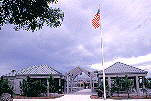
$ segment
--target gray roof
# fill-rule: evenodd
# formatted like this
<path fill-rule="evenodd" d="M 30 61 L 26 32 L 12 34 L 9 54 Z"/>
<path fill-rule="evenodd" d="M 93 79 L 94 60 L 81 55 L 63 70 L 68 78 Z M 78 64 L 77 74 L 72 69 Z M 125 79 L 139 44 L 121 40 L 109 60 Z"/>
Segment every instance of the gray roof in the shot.
<path fill-rule="evenodd" d="M 50 67 L 46 65 L 41 65 L 39 66 L 33 66 L 26 68 L 22 69 L 22 70 L 17 72 L 17 75 L 50 75 L 48 74 L 57 75 L 61 75 L 61 73 L 51 67 Z"/>
<path fill-rule="evenodd" d="M 147 74 L 148 72 L 144 70 L 131 66 L 120 62 L 116 62 L 116 63 L 105 69 L 105 74 Z M 99 73 L 102 74 L 102 71 Z"/>

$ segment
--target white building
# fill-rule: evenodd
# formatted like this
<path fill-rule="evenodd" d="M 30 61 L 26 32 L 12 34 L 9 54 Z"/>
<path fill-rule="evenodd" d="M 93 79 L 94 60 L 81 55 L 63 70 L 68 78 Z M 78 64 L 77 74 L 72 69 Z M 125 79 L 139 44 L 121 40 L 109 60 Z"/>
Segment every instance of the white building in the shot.
<path fill-rule="evenodd" d="M 24 80 L 22 79 L 26 79 L 28 75 L 30 78 L 37 79 L 35 80 L 39 79 L 39 80 L 41 79 L 46 80 L 47 84 L 48 87 L 48 81 L 49 83 L 48 79 L 50 76 L 51 74 L 57 83 L 58 81 L 58 85 L 56 86 L 60 86 L 60 87 L 63 93 L 64 86 L 62 82 L 64 77 L 63 77 L 62 73 L 59 72 L 51 67 L 50 67 L 46 65 L 41 65 L 39 66 L 33 66 L 26 68 L 25 68 L 21 70 L 16 72 L 14 69 L 11 73 L 10 73 L 4 76 L 4 78 L 7 78 L 13 88 L 14 93 L 17 94 L 21 94 L 20 83 Z M 49 94 L 49 91 L 48 92 Z"/>

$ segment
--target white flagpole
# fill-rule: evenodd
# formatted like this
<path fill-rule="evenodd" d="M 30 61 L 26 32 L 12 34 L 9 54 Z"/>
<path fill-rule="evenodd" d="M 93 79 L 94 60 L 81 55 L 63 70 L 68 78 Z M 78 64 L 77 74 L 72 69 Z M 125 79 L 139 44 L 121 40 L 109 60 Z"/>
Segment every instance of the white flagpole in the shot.
<path fill-rule="evenodd" d="M 104 89 L 104 100 L 106 100 L 106 86 L 105 86 L 105 70 L 104 70 L 105 68 L 104 68 L 104 54 L 103 54 L 103 34 L 102 34 L 102 27 L 101 26 L 103 25 L 101 24 L 102 18 L 100 14 L 100 32 L 101 32 L 101 56 L 102 56 L 102 61 L 101 61 L 102 67 L 103 67 L 103 89 Z M 101 6 L 99 5 L 99 10 L 100 10 L 100 12 L 101 12 Z M 101 14 L 101 13 L 100 13 Z"/>

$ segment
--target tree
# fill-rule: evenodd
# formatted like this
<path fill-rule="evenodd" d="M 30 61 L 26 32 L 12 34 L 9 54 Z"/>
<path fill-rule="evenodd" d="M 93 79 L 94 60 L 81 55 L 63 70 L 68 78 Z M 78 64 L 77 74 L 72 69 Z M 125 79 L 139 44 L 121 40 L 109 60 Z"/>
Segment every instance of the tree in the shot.
<path fill-rule="evenodd" d="M 41 93 L 46 93 L 47 89 L 46 85 L 43 83 L 39 81 L 41 80 L 35 80 L 29 77 L 27 77 L 26 81 L 25 79 L 21 82 L 20 87 L 21 87 L 22 95 L 29 97 L 35 97 L 40 96 Z"/>
<path fill-rule="evenodd" d="M 146 88 L 151 89 L 151 80 L 149 80 L 146 78 L 145 77 L 144 84 Z"/>
<path fill-rule="evenodd" d="M 117 76 L 114 80 L 112 85 L 111 92 L 112 93 L 117 92 L 119 97 L 119 93 L 121 89 L 121 78 Z"/>
<path fill-rule="evenodd" d="M 126 75 L 124 78 L 120 77 L 117 76 L 114 80 L 112 86 L 111 91 L 113 92 L 111 93 L 117 92 L 119 97 L 120 90 L 121 91 L 126 91 L 128 95 L 128 99 L 129 98 L 129 94 L 131 90 L 133 82 L 132 80 L 128 79 L 128 78 Z"/>
<path fill-rule="evenodd" d="M 151 89 L 151 80 L 147 79 L 149 78 L 144 78 L 143 83 L 145 87 L 144 89 L 144 86 L 142 90 L 144 91 L 142 92 L 146 94 L 146 99 L 148 95 L 148 89 Z"/>
<path fill-rule="evenodd" d="M 129 77 L 125 76 L 122 81 L 123 81 L 123 87 L 126 92 L 127 92 L 128 96 L 129 99 L 129 94 L 131 90 L 133 83 L 133 81 L 127 78 Z"/>
<path fill-rule="evenodd" d="M 104 90 L 103 85 L 103 81 L 101 81 L 96 91 L 97 91 L 99 97 L 102 97 L 104 92 L 103 93 Z M 106 92 L 108 98 L 109 96 L 109 90 L 110 90 L 107 80 L 105 82 L 106 88 Z"/>
<path fill-rule="evenodd" d="M 25 79 L 22 81 L 20 85 L 21 89 L 22 95 L 29 97 L 35 97 L 40 96 L 41 92 L 42 93 L 46 94 L 47 90 L 47 84 L 46 79 L 36 79 L 38 80 L 34 79 L 33 79 L 29 77 L 26 78 L 28 79 Z M 52 93 L 59 93 L 59 90 L 60 88 L 58 84 L 58 81 L 54 79 L 52 75 L 51 74 L 48 80 L 49 80 L 49 91 Z"/>
<path fill-rule="evenodd" d="M 49 80 L 49 90 L 52 94 L 53 93 L 56 91 L 55 86 L 55 81 L 53 77 L 52 76 L 51 74 L 48 80 Z"/>
<path fill-rule="evenodd" d="M 48 80 L 49 80 L 49 91 L 52 93 L 62 93 L 58 90 L 61 89 L 61 86 L 59 86 L 59 82 L 58 79 L 54 79 L 52 75 L 51 74 Z"/>
<path fill-rule="evenodd" d="M 49 4 L 52 3 L 56 3 L 56 0 L 2 0 L 0 3 L 0 31 L 2 27 L 2 26 L 6 24 L 11 24 L 15 25 L 14 29 L 17 30 L 24 29 L 22 30 L 32 31 L 36 31 L 42 29 L 44 25 L 55 28 L 61 26 L 62 20 L 63 22 L 64 14 L 59 8 L 55 8 L 49 7 Z"/>
<path fill-rule="evenodd" d="M 2 76 L 0 79 L 0 96 L 4 93 L 8 93 L 12 95 L 13 93 L 13 89 L 9 84 L 8 80 L 3 78 Z"/>

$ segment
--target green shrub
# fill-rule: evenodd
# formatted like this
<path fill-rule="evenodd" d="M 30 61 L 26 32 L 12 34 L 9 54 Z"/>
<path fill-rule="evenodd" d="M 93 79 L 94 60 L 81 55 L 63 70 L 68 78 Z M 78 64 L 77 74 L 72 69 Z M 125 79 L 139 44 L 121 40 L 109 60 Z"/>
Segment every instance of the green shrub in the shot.
<path fill-rule="evenodd" d="M 103 82 L 104 81 L 101 81 L 98 88 L 97 87 L 96 91 L 99 97 L 102 97 L 104 93 Z M 110 88 L 109 87 L 107 79 L 105 82 L 106 88 L 106 96 L 109 97 L 109 92 Z"/>
<path fill-rule="evenodd" d="M 119 96 L 120 91 L 126 91 L 128 95 L 128 99 L 129 98 L 129 94 L 131 90 L 133 83 L 133 81 L 127 78 L 129 77 L 125 76 L 124 78 L 120 77 L 116 77 L 113 81 L 112 87 L 111 90 L 112 93 L 116 93 L 114 92 L 118 93 Z"/>
<path fill-rule="evenodd" d="M 55 78 L 57 79 L 53 78 L 54 77 L 50 75 L 49 80 L 48 78 L 49 82 L 49 92 L 52 93 L 61 93 L 61 91 L 58 91 L 63 88 L 60 86 L 59 85 L 59 79 Z M 61 84 L 63 85 L 62 82 Z"/>
<path fill-rule="evenodd" d="M 144 83 L 145 87 L 151 89 L 151 80 L 150 80 L 146 78 L 145 77 Z"/>
<path fill-rule="evenodd" d="M 35 97 L 40 96 L 41 93 L 46 93 L 47 89 L 46 85 L 41 82 L 39 81 L 41 80 L 37 80 L 27 77 L 26 81 L 25 79 L 21 82 L 20 86 L 21 86 L 22 95 L 29 97 Z"/>
<path fill-rule="evenodd" d="M 9 84 L 8 80 L 3 78 L 2 76 L 0 79 L 0 96 L 4 93 L 8 93 L 12 95 L 13 93 L 13 89 Z"/>

